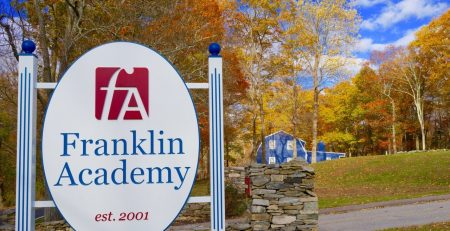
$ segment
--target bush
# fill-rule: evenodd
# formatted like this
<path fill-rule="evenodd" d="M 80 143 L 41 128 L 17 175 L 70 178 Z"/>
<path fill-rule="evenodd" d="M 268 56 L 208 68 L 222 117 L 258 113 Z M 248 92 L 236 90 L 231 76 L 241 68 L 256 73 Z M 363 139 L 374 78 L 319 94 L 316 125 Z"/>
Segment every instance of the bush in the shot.
<path fill-rule="evenodd" d="M 241 193 L 231 184 L 226 184 L 225 193 L 225 203 L 226 217 L 230 217 L 241 216 L 247 209 L 247 201 L 245 195 L 246 194 Z"/>

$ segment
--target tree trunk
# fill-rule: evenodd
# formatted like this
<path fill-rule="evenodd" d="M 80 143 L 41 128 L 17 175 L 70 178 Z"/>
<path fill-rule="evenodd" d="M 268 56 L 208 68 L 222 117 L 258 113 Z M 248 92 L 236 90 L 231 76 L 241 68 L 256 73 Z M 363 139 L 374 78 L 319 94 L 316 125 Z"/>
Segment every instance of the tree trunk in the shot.
<path fill-rule="evenodd" d="M 395 109 L 396 111 L 395 103 L 392 99 L 391 101 L 392 109 L 392 133 L 393 153 L 396 154 L 397 152 L 396 135 L 396 130 L 395 126 L 396 122 L 396 114 Z"/>
<path fill-rule="evenodd" d="M 262 160 L 261 164 L 267 164 L 266 157 L 265 132 L 265 123 L 264 118 L 265 120 L 264 111 L 264 105 L 263 96 L 261 96 L 260 103 L 259 102 L 260 110 L 261 130 L 261 145 L 262 157 L 261 155 Z"/>
<path fill-rule="evenodd" d="M 257 147 L 256 127 L 256 121 L 257 117 L 256 114 L 254 114 L 252 120 L 252 150 L 250 155 L 251 161 L 252 162 L 256 161 Z"/>
<path fill-rule="evenodd" d="M 50 55 L 48 49 L 47 39 L 46 34 L 47 36 L 44 19 L 42 12 L 39 6 L 40 1 L 38 0 L 34 0 L 34 4 L 36 16 L 38 17 L 39 31 L 39 45 L 43 60 L 43 73 L 44 81 L 48 82 L 52 82 L 54 81 L 51 76 L 50 61 Z"/>
<path fill-rule="evenodd" d="M 295 70 L 295 68 L 293 72 L 294 77 L 292 85 L 293 89 L 293 107 L 292 116 L 293 136 L 293 141 L 292 139 L 293 145 L 293 153 L 292 158 L 295 159 L 298 157 L 297 154 L 297 143 L 296 145 L 297 137 L 297 119 L 298 99 L 298 94 L 296 85 Z"/>
<path fill-rule="evenodd" d="M 313 118 L 313 123 L 312 128 L 313 132 L 312 143 L 312 150 L 311 163 L 316 163 L 317 161 L 317 139 L 318 119 L 319 95 L 320 91 L 319 90 L 319 78 L 318 74 L 319 60 L 319 55 L 317 54 L 316 53 L 315 58 L 313 72 L 314 97 Z"/>
<path fill-rule="evenodd" d="M 426 140 L 424 124 L 423 104 L 423 103 L 420 102 L 420 98 L 417 97 L 415 100 L 416 111 L 417 113 L 418 119 L 420 126 L 421 132 L 422 150 L 426 151 Z"/>
<path fill-rule="evenodd" d="M 230 160 L 229 151 L 229 141 L 226 137 L 225 139 L 225 149 L 226 163 L 226 167 L 229 167 L 229 158 Z"/>

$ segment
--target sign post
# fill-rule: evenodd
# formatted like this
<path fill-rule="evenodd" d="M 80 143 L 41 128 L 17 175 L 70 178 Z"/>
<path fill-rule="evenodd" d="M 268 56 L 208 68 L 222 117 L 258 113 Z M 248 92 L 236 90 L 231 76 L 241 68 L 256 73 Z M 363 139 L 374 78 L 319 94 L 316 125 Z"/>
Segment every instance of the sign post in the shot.
<path fill-rule="evenodd" d="M 210 56 L 208 61 L 209 65 L 209 116 L 210 138 L 210 181 L 211 203 L 211 230 L 225 230 L 225 202 L 224 167 L 224 149 L 223 142 L 224 138 L 223 125 L 223 92 L 222 69 L 222 58 L 219 54 L 221 49 L 218 43 L 212 43 L 209 47 Z"/>
<path fill-rule="evenodd" d="M 37 83 L 37 58 L 33 53 L 36 47 L 32 40 L 23 41 L 19 62 L 17 139 L 16 210 L 15 231 L 35 231 L 34 208 L 57 207 L 71 227 L 82 230 L 165 230 L 179 213 L 185 203 L 211 203 L 211 230 L 225 230 L 224 147 L 222 61 L 219 44 L 214 43 L 209 46 L 209 60 L 208 83 L 185 83 L 171 64 L 156 52 L 139 44 L 120 42 L 106 44 L 90 50 L 72 65 L 58 83 Z M 210 196 L 198 197 L 189 197 L 197 170 L 199 153 L 199 133 L 196 112 L 188 89 L 209 89 L 210 161 Z M 42 149 L 44 172 L 53 201 L 35 201 L 36 131 L 37 89 L 55 89 L 49 102 L 43 126 Z M 85 200 L 90 197 L 96 200 Z"/>
<path fill-rule="evenodd" d="M 35 182 L 36 142 L 36 94 L 37 58 L 33 53 L 35 49 L 35 45 L 32 41 L 28 40 L 23 42 L 22 47 L 22 52 L 19 57 L 18 96 L 17 144 L 16 185 L 16 203 L 15 230 L 20 231 L 34 231 L 34 214 Z"/>

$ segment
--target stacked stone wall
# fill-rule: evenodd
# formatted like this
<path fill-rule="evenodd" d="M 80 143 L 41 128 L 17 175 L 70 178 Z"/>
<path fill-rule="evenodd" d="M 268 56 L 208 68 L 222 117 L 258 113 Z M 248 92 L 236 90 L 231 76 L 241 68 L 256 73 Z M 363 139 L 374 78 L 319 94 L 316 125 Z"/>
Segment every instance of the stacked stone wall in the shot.
<path fill-rule="evenodd" d="M 210 203 L 196 203 L 194 204 L 186 204 L 179 216 L 177 217 L 176 222 L 177 224 L 190 223 L 202 222 L 209 221 L 210 217 Z M 224 170 L 226 183 L 233 185 L 239 192 L 239 193 L 244 194 L 247 187 L 245 183 L 245 178 L 247 175 L 248 168 L 244 167 L 226 167 Z"/>
<path fill-rule="evenodd" d="M 289 162 L 279 165 L 267 165 L 255 164 L 250 168 L 249 173 L 252 183 L 251 225 L 253 230 L 317 230 L 318 218 L 318 199 L 314 191 L 314 169 L 301 160 L 293 160 Z"/>
<path fill-rule="evenodd" d="M 224 169 L 225 175 L 225 179 L 226 183 L 228 183 L 234 186 L 239 192 L 240 193 L 244 194 L 247 187 L 245 183 L 245 178 L 247 175 L 248 168 L 246 167 L 227 167 Z"/>

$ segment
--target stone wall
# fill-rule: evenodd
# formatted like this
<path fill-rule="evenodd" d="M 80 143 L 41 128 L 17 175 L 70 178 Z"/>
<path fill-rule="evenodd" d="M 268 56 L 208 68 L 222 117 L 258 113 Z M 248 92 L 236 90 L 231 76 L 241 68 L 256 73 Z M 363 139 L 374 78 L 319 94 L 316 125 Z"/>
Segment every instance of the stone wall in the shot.
<path fill-rule="evenodd" d="M 210 203 L 196 203 L 194 204 L 186 204 L 184 208 L 180 214 L 177 218 L 175 222 L 177 224 L 192 223 L 209 221 L 210 217 Z M 247 187 L 245 183 L 245 178 L 247 174 L 247 167 L 226 167 L 224 170 L 226 183 L 232 184 L 240 193 L 244 194 Z"/>
<path fill-rule="evenodd" d="M 208 203 L 187 203 L 175 221 L 174 224 L 185 224 L 192 223 L 205 222 L 209 221 L 210 217 L 210 204 Z"/>
<path fill-rule="evenodd" d="M 249 173 L 252 183 L 251 225 L 253 230 L 317 230 L 318 218 L 318 199 L 314 192 L 314 169 L 301 160 L 293 160 L 289 162 L 279 165 L 267 165 L 255 164 L 250 168 Z"/>
<path fill-rule="evenodd" d="M 247 187 L 245 183 L 245 178 L 247 175 L 248 168 L 246 167 L 226 167 L 224 170 L 226 183 L 229 183 L 233 185 L 239 192 L 240 193 L 244 194 Z"/>

